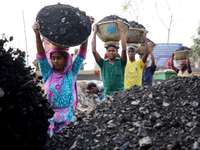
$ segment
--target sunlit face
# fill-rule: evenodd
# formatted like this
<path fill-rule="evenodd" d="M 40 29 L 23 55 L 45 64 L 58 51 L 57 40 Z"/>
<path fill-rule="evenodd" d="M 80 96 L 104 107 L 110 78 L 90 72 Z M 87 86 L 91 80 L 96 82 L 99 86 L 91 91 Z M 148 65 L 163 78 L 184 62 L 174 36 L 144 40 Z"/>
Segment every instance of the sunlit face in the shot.
<path fill-rule="evenodd" d="M 87 89 L 91 92 L 89 93 L 93 93 L 97 94 L 98 92 L 96 88 L 97 87 L 92 87 L 91 89 Z"/>
<path fill-rule="evenodd" d="M 61 55 L 57 52 L 53 53 L 51 56 L 51 60 L 53 67 L 54 70 L 58 72 L 63 72 L 64 68 L 65 65 L 67 60 Z"/>
<path fill-rule="evenodd" d="M 107 55 L 110 60 L 114 60 L 117 56 L 118 52 L 116 48 L 114 47 L 109 47 L 107 50 Z"/>
<path fill-rule="evenodd" d="M 128 49 L 128 53 L 129 59 L 133 60 L 131 59 L 135 59 L 135 54 L 137 53 L 136 50 L 130 48 Z"/>
<path fill-rule="evenodd" d="M 95 93 L 94 90 L 95 89 L 89 89 L 90 93 Z"/>

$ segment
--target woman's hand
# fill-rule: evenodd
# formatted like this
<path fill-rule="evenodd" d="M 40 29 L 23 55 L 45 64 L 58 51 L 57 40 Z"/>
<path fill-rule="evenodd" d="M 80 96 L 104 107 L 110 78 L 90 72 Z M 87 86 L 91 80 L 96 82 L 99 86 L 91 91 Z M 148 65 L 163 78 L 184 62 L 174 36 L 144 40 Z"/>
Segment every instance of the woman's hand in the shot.
<path fill-rule="evenodd" d="M 32 28 L 35 33 L 35 34 L 39 34 L 38 30 L 40 29 L 40 26 L 38 22 L 35 22 L 32 26 Z"/>
<path fill-rule="evenodd" d="M 93 16 L 90 16 L 91 26 L 93 24 L 95 20 Z"/>
<path fill-rule="evenodd" d="M 93 24 L 95 20 L 93 16 L 88 16 L 88 15 L 86 16 L 90 19 L 91 25 Z"/>

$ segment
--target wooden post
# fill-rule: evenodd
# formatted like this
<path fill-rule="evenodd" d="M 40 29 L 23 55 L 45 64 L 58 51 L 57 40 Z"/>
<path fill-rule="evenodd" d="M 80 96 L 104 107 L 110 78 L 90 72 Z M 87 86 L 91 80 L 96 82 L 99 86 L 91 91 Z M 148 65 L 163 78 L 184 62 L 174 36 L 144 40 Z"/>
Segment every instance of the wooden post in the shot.
<path fill-rule="evenodd" d="M 26 52 L 26 62 L 27 66 L 29 66 L 29 62 L 28 59 L 29 55 L 28 55 L 27 42 L 26 33 L 25 24 L 24 13 L 22 9 L 23 22 L 24 26 L 24 32 L 25 38 Z"/>

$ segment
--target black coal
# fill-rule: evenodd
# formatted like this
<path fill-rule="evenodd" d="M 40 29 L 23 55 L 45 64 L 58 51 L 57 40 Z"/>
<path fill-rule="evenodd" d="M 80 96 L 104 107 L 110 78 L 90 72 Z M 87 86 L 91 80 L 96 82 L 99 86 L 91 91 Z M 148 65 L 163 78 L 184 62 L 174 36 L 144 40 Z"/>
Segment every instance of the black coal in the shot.
<path fill-rule="evenodd" d="M 187 49 L 188 50 L 193 50 L 185 46 L 182 46 L 175 51 L 182 51 Z"/>
<path fill-rule="evenodd" d="M 145 30 L 145 27 L 141 24 L 140 24 L 137 22 L 133 21 L 129 21 L 130 27 L 133 28 L 137 28 L 141 29 L 144 28 Z"/>
<path fill-rule="evenodd" d="M 43 92 L 40 87 L 36 85 L 38 83 L 34 83 L 33 79 L 36 75 L 29 75 L 32 70 L 31 68 L 24 68 L 22 52 L 18 49 L 9 48 L 8 50 L 4 49 L 4 43 L 10 40 L 4 36 L 0 41 L 1 45 L 0 46 L 0 114 L 1 122 L 0 120 L 1 136 L 1 145 L 3 149 L 11 149 L 34 150 L 44 150 L 47 146 L 47 142 L 49 138 L 47 131 L 49 124 L 47 119 L 52 117 L 54 113 L 49 104 L 47 99 L 44 96 Z M 12 40 L 12 38 L 9 39 Z"/>
<path fill-rule="evenodd" d="M 154 149 L 159 150 L 167 149 L 171 150 L 194 149 L 200 149 L 199 145 L 200 143 L 200 91 L 199 93 L 200 86 L 200 77 L 194 76 L 189 78 L 183 77 L 178 77 L 174 79 L 168 80 L 152 87 L 147 85 L 141 86 L 134 86 L 121 92 L 115 92 L 88 114 L 81 113 L 77 117 L 76 121 L 68 126 L 63 130 L 53 136 L 49 144 L 52 149 L 58 150 L 71 149 L 69 150 L 92 149 L 103 150 L 107 149 L 122 150 L 134 150 L 138 149 L 141 150 L 145 149 L 154 150 Z"/>
<path fill-rule="evenodd" d="M 40 31 L 43 36 L 48 40 L 56 45 L 62 45 L 71 46 L 78 45 L 85 41 L 87 39 L 91 32 L 91 24 L 90 20 L 86 15 L 85 11 L 80 11 L 79 8 L 76 8 L 72 6 L 58 3 L 59 4 L 45 6 L 39 11 L 36 17 L 37 22 L 39 22 L 40 26 Z"/>
<path fill-rule="evenodd" d="M 53 116 L 53 112 L 49 105 L 48 101 L 43 96 L 40 89 L 33 80 L 33 76 L 29 76 L 31 68 L 24 68 L 23 61 L 20 50 L 9 49 L 6 51 L 1 45 L 0 50 L 0 114 L 1 120 L 0 124 L 2 137 L 1 142 L 1 146 L 5 149 L 11 149 L 15 148 L 24 149 L 37 149 L 68 150 L 94 149 L 103 150 L 107 149 L 122 150 L 141 150 L 145 149 L 154 150 L 154 149 L 161 150 L 165 149 L 174 150 L 200 149 L 200 91 L 200 77 L 196 76 L 188 77 L 178 77 L 174 79 L 167 80 L 151 87 L 147 85 L 139 86 L 133 86 L 128 89 L 114 93 L 106 98 L 106 100 L 96 106 L 96 108 L 89 113 L 80 113 L 76 115 L 76 119 L 74 123 L 70 123 L 65 129 L 53 135 L 50 140 L 46 132 L 49 124 L 47 119 Z M 4 38 L 0 43 L 5 43 Z"/>
<path fill-rule="evenodd" d="M 129 24 L 129 22 L 124 18 L 122 18 L 116 15 L 109 15 L 111 16 L 107 16 L 100 20 L 98 23 L 110 21 L 114 21 L 121 20 L 124 22 L 125 22 Z"/>
<path fill-rule="evenodd" d="M 155 44 L 153 41 L 148 38 L 147 37 L 147 42 L 152 42 L 150 43 Z M 143 38 L 143 41 L 140 43 L 142 44 L 146 43 L 145 42 Z"/>

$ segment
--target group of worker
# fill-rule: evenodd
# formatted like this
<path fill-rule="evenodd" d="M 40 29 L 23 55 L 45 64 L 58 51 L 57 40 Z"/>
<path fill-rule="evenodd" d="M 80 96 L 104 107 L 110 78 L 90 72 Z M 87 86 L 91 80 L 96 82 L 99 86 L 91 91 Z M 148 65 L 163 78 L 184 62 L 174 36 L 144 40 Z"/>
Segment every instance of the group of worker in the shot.
<path fill-rule="evenodd" d="M 50 43 L 47 53 L 44 42 L 39 33 L 40 25 L 38 22 L 35 22 L 32 27 L 35 35 L 37 54 L 36 56 L 40 72 L 42 73 L 46 97 L 51 105 L 51 107 L 55 112 L 53 117 L 48 119 L 49 125 L 47 132 L 50 136 L 66 127 L 67 124 L 74 121 L 74 113 L 75 113 L 78 101 L 77 82 L 76 82 L 78 73 L 82 66 L 83 62 L 86 58 L 88 39 L 81 43 L 77 54 L 74 59 L 68 51 L 69 47 L 61 46 L 57 46 L 52 43 Z M 92 48 L 92 52 L 96 61 L 100 68 L 101 75 L 103 83 L 102 85 L 98 85 L 98 88 L 94 88 L 90 85 L 88 89 L 91 93 L 95 93 L 99 94 L 100 100 L 104 99 L 106 95 L 110 95 L 116 91 L 123 90 L 135 85 L 139 86 L 143 84 L 149 84 L 151 87 L 154 71 L 155 73 L 156 67 L 154 57 L 152 51 L 152 44 L 147 42 L 147 30 L 143 29 L 143 35 L 145 43 L 145 52 L 140 61 L 135 61 L 135 55 L 138 49 L 137 45 L 133 44 L 128 45 L 128 55 L 129 59 L 127 62 L 127 50 L 126 41 L 123 30 L 123 21 L 118 19 L 118 26 L 121 38 L 121 43 L 122 49 L 121 56 L 117 58 L 118 54 L 119 45 L 113 44 L 105 45 L 107 56 L 109 58 L 105 59 L 101 58 L 99 54 L 96 50 L 96 44 L 97 24 L 94 24 L 93 29 Z M 151 61 L 151 66 L 147 67 L 148 56 L 150 52 L 152 63 Z M 91 22 L 91 26 L 94 22 L 94 18 L 92 16 L 88 16 Z"/>
<path fill-rule="evenodd" d="M 137 53 L 137 49 L 139 48 L 138 44 L 136 44 L 132 43 L 127 46 L 126 40 L 125 37 L 123 30 L 123 22 L 119 20 L 117 23 L 118 23 L 118 28 L 120 33 L 122 50 L 121 52 L 121 56 L 119 56 L 118 51 L 119 47 L 118 44 L 114 44 L 105 45 L 106 51 L 106 57 L 105 59 L 100 56 L 96 49 L 96 40 L 97 28 L 97 24 L 94 24 L 93 28 L 92 49 L 93 54 L 96 61 L 100 68 L 101 75 L 103 83 L 104 91 L 102 89 L 102 84 L 101 87 L 101 91 L 103 91 L 103 93 L 98 90 L 100 89 L 99 85 L 97 85 L 93 82 L 88 84 L 87 89 L 92 93 L 98 94 L 101 98 L 102 94 L 106 96 L 106 95 L 110 95 L 115 92 L 129 88 L 132 86 L 136 85 L 140 86 L 143 84 L 148 84 L 152 87 L 152 83 L 153 75 L 156 69 L 155 60 L 153 54 L 153 52 L 152 43 L 147 41 L 147 35 L 148 31 L 144 29 L 142 29 L 143 31 L 143 35 L 145 48 L 145 52 L 141 59 L 138 61 L 136 61 L 135 57 Z M 150 54 L 151 56 L 151 65 L 147 67 L 147 64 L 149 60 L 148 55 Z M 128 50 L 128 62 L 127 59 L 127 48 Z M 102 98 L 101 99 L 98 100 L 102 100 Z"/>
<path fill-rule="evenodd" d="M 155 60 L 153 53 L 152 43 L 147 41 L 147 35 L 148 31 L 145 29 L 143 29 L 143 34 L 145 49 L 145 53 L 139 61 L 136 61 L 135 57 L 138 48 L 138 44 L 133 43 L 128 45 L 128 62 L 126 53 L 127 45 L 125 37 L 123 31 L 123 22 L 118 20 L 118 27 L 120 32 L 122 51 L 120 57 L 118 53 L 119 46 L 116 44 L 105 45 L 106 53 L 103 60 L 96 49 L 96 44 L 97 24 L 94 24 L 93 28 L 92 49 L 93 54 L 96 61 L 100 68 L 101 75 L 103 83 L 99 85 L 92 82 L 88 83 L 87 88 L 90 92 L 90 93 L 94 93 L 98 95 L 100 101 L 104 100 L 106 95 L 110 95 L 115 92 L 129 88 L 135 85 L 140 86 L 146 84 L 152 87 L 152 82 L 154 73 L 156 69 Z M 170 61 L 170 68 L 177 72 L 177 76 L 190 76 L 192 71 L 191 70 L 189 57 L 188 50 L 185 51 L 187 60 L 180 63 L 180 67 L 174 66 L 174 53 L 172 53 Z M 151 59 L 151 63 L 147 68 L 147 64 L 150 60 L 148 57 L 150 53 Z"/>

